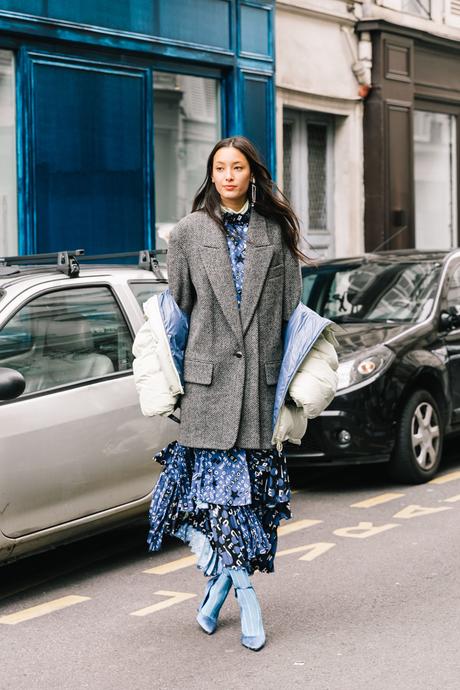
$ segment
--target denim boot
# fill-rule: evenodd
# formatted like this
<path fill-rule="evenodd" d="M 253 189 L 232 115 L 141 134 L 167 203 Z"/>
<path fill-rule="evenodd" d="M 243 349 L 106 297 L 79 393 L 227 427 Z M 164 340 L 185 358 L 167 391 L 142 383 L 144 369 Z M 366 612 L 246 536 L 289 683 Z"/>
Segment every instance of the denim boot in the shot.
<path fill-rule="evenodd" d="M 220 575 L 210 578 L 207 584 L 204 597 L 198 610 L 197 621 L 204 631 L 209 634 L 213 634 L 217 626 L 217 621 L 220 610 L 226 598 L 231 587 L 232 581 L 228 574 L 223 571 Z"/>
<path fill-rule="evenodd" d="M 260 606 L 255 592 L 251 584 L 247 570 L 243 568 L 231 569 L 224 568 L 224 572 L 228 573 L 232 580 L 240 609 L 242 634 L 241 639 L 242 645 L 252 650 L 257 651 L 261 649 L 265 643 L 265 637 Z"/>

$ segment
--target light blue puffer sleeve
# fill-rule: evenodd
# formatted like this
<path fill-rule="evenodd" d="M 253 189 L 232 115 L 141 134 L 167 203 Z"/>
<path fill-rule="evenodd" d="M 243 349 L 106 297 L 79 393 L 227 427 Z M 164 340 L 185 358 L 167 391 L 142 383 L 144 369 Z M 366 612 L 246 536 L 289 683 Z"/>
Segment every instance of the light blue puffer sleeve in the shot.
<path fill-rule="evenodd" d="M 286 244 L 284 247 L 284 284 L 283 307 L 283 320 L 288 321 L 299 303 L 301 297 L 302 283 L 300 262 L 291 252 Z"/>

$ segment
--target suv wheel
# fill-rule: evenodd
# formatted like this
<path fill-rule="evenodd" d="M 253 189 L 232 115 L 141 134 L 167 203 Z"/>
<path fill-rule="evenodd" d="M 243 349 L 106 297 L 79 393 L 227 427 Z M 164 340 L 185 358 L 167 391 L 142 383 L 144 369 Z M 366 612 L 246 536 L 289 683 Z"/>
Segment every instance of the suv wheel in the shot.
<path fill-rule="evenodd" d="M 443 424 L 438 405 L 430 393 L 425 390 L 420 390 L 413 393 L 406 402 L 397 427 L 395 445 L 390 464 L 391 475 L 398 481 L 417 484 L 426 482 L 436 474 L 441 460 L 443 441 Z"/>

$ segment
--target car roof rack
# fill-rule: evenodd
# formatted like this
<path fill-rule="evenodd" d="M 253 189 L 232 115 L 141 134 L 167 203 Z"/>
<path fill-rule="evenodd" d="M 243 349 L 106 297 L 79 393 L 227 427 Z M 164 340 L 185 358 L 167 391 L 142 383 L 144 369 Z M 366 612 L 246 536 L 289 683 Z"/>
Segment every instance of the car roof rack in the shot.
<path fill-rule="evenodd" d="M 4 257 L 0 257 L 0 275 L 12 275 L 19 272 L 21 265 L 29 265 L 34 267 L 51 265 L 50 269 L 59 271 L 67 275 L 71 278 L 78 277 L 80 268 L 77 258 L 84 255 L 84 249 L 79 249 L 50 253 L 46 253 Z"/>
<path fill-rule="evenodd" d="M 80 276 L 80 261 L 90 261 L 137 257 L 139 268 L 150 271 L 160 280 L 167 281 L 160 268 L 157 255 L 167 253 L 167 249 L 159 250 L 153 250 L 145 249 L 138 252 L 126 252 L 91 255 L 86 255 L 84 249 L 77 249 L 50 253 L 33 254 L 17 256 L 0 257 L 0 276 L 14 275 L 20 272 L 20 268 L 25 265 L 36 268 L 49 267 L 45 270 L 57 270 L 72 278 Z"/>
<path fill-rule="evenodd" d="M 167 249 L 151 250 L 145 249 L 138 252 L 124 252 L 108 254 L 90 255 L 84 257 L 84 260 L 101 260 L 123 258 L 138 258 L 138 268 L 152 272 L 159 280 L 165 281 L 166 279 L 159 266 L 157 255 L 163 255 L 167 254 Z"/>

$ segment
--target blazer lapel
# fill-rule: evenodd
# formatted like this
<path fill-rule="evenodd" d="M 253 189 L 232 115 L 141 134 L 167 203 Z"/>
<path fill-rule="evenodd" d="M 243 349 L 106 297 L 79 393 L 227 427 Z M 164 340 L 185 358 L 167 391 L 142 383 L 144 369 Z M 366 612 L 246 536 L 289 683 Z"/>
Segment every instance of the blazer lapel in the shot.
<path fill-rule="evenodd" d="M 237 302 L 227 242 L 223 232 L 211 218 L 207 217 L 203 226 L 204 236 L 201 251 L 202 260 L 209 280 L 224 315 L 238 340 L 242 342 L 242 331 L 241 320 Z"/>
<path fill-rule="evenodd" d="M 267 273 L 274 251 L 274 247 L 270 242 L 266 230 L 266 222 L 264 217 L 252 210 L 248 232 L 248 239 L 246 250 L 244 272 L 244 278 L 240 311 L 243 335 L 246 333 L 258 304 Z"/>

